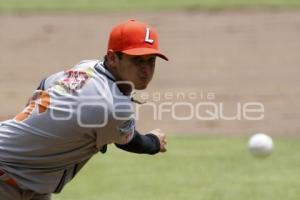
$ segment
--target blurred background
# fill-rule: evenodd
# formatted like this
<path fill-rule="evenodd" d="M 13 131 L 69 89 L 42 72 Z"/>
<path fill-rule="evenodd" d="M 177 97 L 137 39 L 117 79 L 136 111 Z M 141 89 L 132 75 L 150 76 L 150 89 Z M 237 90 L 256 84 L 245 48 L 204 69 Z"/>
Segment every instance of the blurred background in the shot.
<path fill-rule="evenodd" d="M 295 185 L 299 186 L 298 170 L 300 165 L 298 151 L 300 147 L 298 139 L 300 128 L 300 100 L 300 0 L 229 0 L 187 0 L 183 1 L 173 0 L 158 1 L 118 0 L 114 1 L 94 0 L 0 0 L 0 106 L 0 120 L 4 120 L 12 117 L 24 108 L 25 103 L 42 79 L 55 72 L 70 68 L 81 60 L 88 59 L 102 59 L 105 54 L 109 32 L 115 24 L 132 18 L 146 22 L 157 28 L 160 41 L 160 49 L 170 58 L 169 62 L 158 60 L 154 79 L 145 93 L 138 92 L 137 99 L 148 93 L 147 100 L 158 106 L 164 103 L 188 102 L 195 107 L 200 102 L 211 102 L 218 105 L 223 104 L 223 114 L 227 116 L 236 116 L 239 104 L 243 105 L 248 102 L 257 102 L 262 104 L 264 118 L 259 120 L 233 119 L 200 120 L 196 117 L 186 120 L 175 120 L 172 112 L 163 113 L 161 121 L 154 118 L 153 111 L 146 106 L 140 108 L 138 127 L 143 133 L 158 127 L 166 131 L 170 138 L 168 154 L 153 158 L 136 156 L 117 151 L 112 146 L 108 153 L 93 160 L 64 192 L 61 196 L 55 196 L 54 200 L 65 199 L 194 199 L 217 200 L 223 199 L 238 200 L 242 195 L 244 199 L 298 199 L 300 194 Z M 247 137 L 256 132 L 264 132 L 276 138 L 274 155 L 263 161 L 254 159 L 247 154 L 246 149 Z M 176 115 L 183 117 L 189 115 L 188 107 L 176 107 Z M 209 94 L 214 94 L 214 99 L 209 98 Z M 191 98 L 188 94 L 194 94 L 195 98 Z M 207 115 L 207 111 L 201 111 L 203 115 Z"/>

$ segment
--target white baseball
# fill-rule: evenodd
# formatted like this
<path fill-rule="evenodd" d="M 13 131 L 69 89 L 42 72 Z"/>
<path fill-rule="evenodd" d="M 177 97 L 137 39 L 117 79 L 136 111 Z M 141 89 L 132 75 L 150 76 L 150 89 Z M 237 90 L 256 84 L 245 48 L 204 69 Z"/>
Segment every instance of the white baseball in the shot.
<path fill-rule="evenodd" d="M 274 146 L 273 141 L 271 137 L 263 133 L 258 133 L 253 135 L 252 135 L 250 139 L 249 138 L 248 147 L 249 151 L 255 156 L 260 157 L 264 157 L 268 156 L 272 153 Z"/>

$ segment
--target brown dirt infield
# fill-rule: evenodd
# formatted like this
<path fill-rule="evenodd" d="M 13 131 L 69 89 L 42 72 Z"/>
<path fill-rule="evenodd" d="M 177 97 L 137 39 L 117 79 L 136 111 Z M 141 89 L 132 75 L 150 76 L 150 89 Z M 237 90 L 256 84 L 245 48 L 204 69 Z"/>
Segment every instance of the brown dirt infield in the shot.
<path fill-rule="evenodd" d="M 150 111 L 142 108 L 138 127 L 143 131 L 147 131 L 153 128 L 160 127 L 168 133 L 177 134 L 208 134 L 247 135 L 257 132 L 265 132 L 272 135 L 280 135 L 293 136 L 300 134 L 299 112 L 300 108 L 300 11 L 238 11 L 234 12 L 175 12 L 137 13 L 73 14 L 46 14 L 16 15 L 0 15 L 0 67 L 1 71 L 0 82 L 0 119 L 4 120 L 13 116 L 20 111 L 40 80 L 50 74 L 70 67 L 82 59 L 89 59 L 102 58 L 105 52 L 107 38 L 112 25 L 129 18 L 135 18 L 156 26 L 160 35 L 160 47 L 170 58 L 170 62 L 158 61 L 155 77 L 148 89 L 151 95 L 150 101 L 160 104 L 173 96 L 170 102 L 189 102 L 195 104 L 205 101 L 224 104 L 224 113 L 229 116 L 236 113 L 238 103 L 260 102 L 265 106 L 264 119 L 256 121 L 243 120 L 200 120 L 195 117 L 189 120 L 173 120 L 170 113 L 163 113 L 163 120 L 154 120 Z M 175 115 L 187 115 L 187 107 L 176 107 Z M 211 92 L 215 94 L 215 100 L 206 99 Z M 169 94 L 156 102 L 158 95 Z M 193 97 L 188 96 L 192 91 Z"/>

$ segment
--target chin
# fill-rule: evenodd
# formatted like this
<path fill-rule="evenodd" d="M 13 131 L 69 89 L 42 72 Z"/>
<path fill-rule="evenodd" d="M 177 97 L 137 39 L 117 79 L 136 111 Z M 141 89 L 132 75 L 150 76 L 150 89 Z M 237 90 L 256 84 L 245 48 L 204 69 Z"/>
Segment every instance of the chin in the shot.
<path fill-rule="evenodd" d="M 147 80 L 140 81 L 135 84 L 135 89 L 138 90 L 142 90 L 146 89 L 148 85 L 150 82 L 151 81 L 147 79 Z"/>
<path fill-rule="evenodd" d="M 143 85 L 135 86 L 135 89 L 138 90 L 143 90 L 147 88 L 148 84 Z"/>

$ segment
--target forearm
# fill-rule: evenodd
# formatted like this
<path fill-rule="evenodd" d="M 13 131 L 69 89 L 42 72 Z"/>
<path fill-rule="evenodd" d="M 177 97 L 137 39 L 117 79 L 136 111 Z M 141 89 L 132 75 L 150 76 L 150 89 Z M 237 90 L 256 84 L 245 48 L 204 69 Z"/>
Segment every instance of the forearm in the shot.
<path fill-rule="evenodd" d="M 155 154 L 159 152 L 160 150 L 160 143 L 159 138 L 155 135 L 151 133 L 144 135 L 140 134 L 136 130 L 132 139 L 129 143 L 125 144 L 115 144 L 117 147 L 123 150 L 134 153 L 143 154 Z"/>

